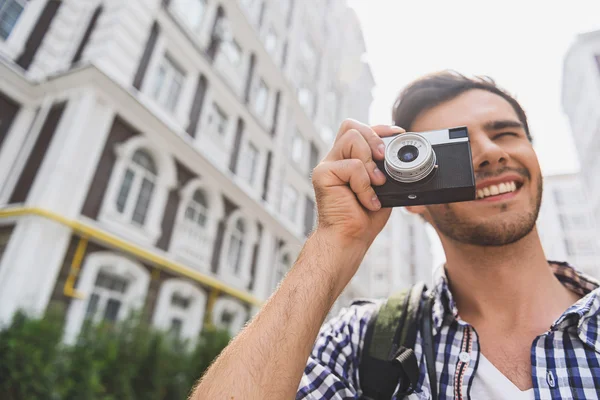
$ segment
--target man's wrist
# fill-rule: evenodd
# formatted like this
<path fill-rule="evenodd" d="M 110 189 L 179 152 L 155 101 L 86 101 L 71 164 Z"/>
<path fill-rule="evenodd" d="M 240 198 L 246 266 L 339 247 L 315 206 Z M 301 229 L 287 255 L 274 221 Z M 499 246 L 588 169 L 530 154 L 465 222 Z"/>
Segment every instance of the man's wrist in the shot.
<path fill-rule="evenodd" d="M 334 283 L 335 296 L 338 296 L 353 277 L 365 256 L 370 244 L 363 241 L 343 237 L 325 229 L 316 229 L 308 239 L 303 251 L 301 257 L 316 257 L 315 261 L 321 273 L 326 274 L 323 278 L 332 280 Z"/>

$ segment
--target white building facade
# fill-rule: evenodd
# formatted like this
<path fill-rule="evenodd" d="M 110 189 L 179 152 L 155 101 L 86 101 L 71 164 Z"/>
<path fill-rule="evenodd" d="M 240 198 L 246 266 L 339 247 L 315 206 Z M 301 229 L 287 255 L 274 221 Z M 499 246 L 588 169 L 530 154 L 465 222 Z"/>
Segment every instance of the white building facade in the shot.
<path fill-rule="evenodd" d="M 0 325 L 9 321 L 16 309 L 41 314 L 53 303 L 65 308 L 67 338 L 74 339 L 85 319 L 120 321 L 134 310 L 143 309 L 153 324 L 187 338 L 196 337 L 207 321 L 236 333 L 271 292 L 295 259 L 316 218 L 310 172 L 329 148 L 340 121 L 345 117 L 367 120 L 373 82 L 369 67 L 360 60 L 366 50 L 355 14 L 342 0 L 307 3 L 291 0 L 9 0 L 0 2 Z"/>
<path fill-rule="evenodd" d="M 544 250 L 548 259 L 559 261 L 568 261 L 576 268 L 595 277 L 600 277 L 600 266 L 598 262 L 600 255 L 600 247 L 598 246 L 597 229 L 585 185 L 578 174 L 559 175 L 544 177 L 544 192 L 537 226 Z"/>
<path fill-rule="evenodd" d="M 600 30 L 579 35 L 569 50 L 564 60 L 562 90 L 562 106 L 569 120 L 579 158 L 580 168 L 580 174 L 588 196 L 587 201 L 596 225 L 600 224 L 600 181 L 598 177 L 600 173 L 600 128 Z M 598 230 L 595 236 L 600 237 Z"/>

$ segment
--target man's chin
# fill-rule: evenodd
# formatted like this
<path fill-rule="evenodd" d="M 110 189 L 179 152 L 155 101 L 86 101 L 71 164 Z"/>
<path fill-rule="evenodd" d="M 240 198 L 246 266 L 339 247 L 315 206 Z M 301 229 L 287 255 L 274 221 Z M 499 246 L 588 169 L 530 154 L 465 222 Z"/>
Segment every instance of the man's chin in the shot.
<path fill-rule="evenodd" d="M 482 246 L 504 246 L 517 242 L 529 234 L 535 226 L 535 221 L 533 213 L 522 212 L 509 212 L 493 215 L 483 215 L 475 217 L 470 213 L 469 218 L 458 218 L 453 221 L 442 218 L 433 217 L 434 223 L 440 232 L 445 236 L 453 240 L 461 243 Z"/>

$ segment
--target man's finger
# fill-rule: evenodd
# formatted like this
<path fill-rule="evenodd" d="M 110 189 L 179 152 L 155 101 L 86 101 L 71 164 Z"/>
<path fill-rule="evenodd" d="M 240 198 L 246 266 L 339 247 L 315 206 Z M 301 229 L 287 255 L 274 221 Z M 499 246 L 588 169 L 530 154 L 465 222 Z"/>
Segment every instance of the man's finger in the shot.
<path fill-rule="evenodd" d="M 381 137 L 390 136 L 394 134 L 403 133 L 404 129 L 397 127 L 393 127 L 382 125 L 376 126 L 377 130 L 376 130 L 369 126 L 353 119 L 346 119 L 342 124 L 336 138 L 336 142 L 338 140 L 350 130 L 354 129 L 360 132 L 370 146 L 374 159 L 380 160 L 384 158 L 385 147 Z"/>
<path fill-rule="evenodd" d="M 381 185 L 385 183 L 386 179 L 384 174 L 378 169 L 373 157 L 372 149 L 367 142 L 362 133 L 355 129 L 350 129 L 341 136 L 334 144 L 334 146 L 324 160 L 335 161 L 343 159 L 358 159 L 363 162 L 371 180 L 372 184 Z"/>
<path fill-rule="evenodd" d="M 401 133 L 406 133 L 405 129 L 402 128 L 397 126 L 389 125 L 376 125 L 371 127 L 371 129 L 381 137 L 386 137 Z"/>
<path fill-rule="evenodd" d="M 355 193 L 360 203 L 366 208 L 372 211 L 376 211 L 380 209 L 381 205 L 373 188 L 367 171 L 363 162 L 357 159 L 342 159 L 344 160 L 330 161 L 321 163 L 313 173 L 313 181 L 316 188 L 323 188 L 349 185 L 351 190 Z"/>

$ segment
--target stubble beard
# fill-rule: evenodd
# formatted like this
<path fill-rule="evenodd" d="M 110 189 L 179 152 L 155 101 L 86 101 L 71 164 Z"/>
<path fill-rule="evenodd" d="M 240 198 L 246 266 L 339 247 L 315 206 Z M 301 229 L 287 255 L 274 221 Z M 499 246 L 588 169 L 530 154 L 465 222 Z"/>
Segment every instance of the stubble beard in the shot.
<path fill-rule="evenodd" d="M 429 212 L 433 223 L 440 233 L 449 238 L 460 243 L 481 246 L 505 246 L 516 242 L 529 234 L 534 228 L 540 211 L 543 189 L 543 180 L 541 174 L 538 177 L 538 182 L 534 206 L 531 211 L 521 213 L 507 220 L 503 220 L 500 222 L 487 222 L 475 224 L 462 220 L 455 212 L 451 204 L 449 204 L 434 208 L 430 208 Z M 504 205 L 502 212 L 507 211 Z"/>

